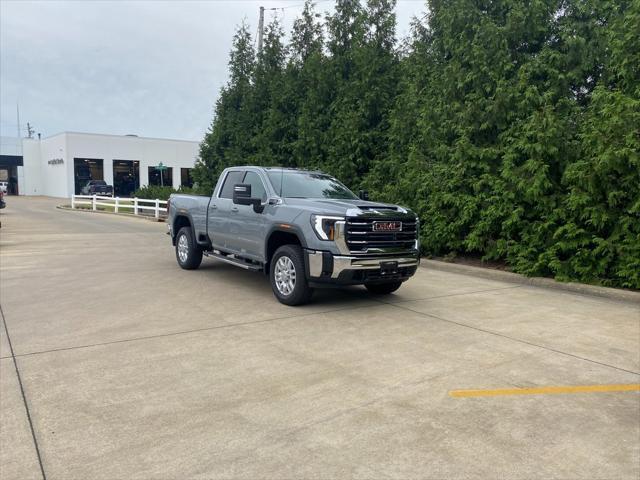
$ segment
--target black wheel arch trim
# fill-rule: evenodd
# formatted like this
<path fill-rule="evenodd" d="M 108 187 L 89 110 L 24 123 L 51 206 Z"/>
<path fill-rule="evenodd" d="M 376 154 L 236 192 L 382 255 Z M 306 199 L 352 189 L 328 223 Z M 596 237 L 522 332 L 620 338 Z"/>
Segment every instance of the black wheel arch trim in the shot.
<path fill-rule="evenodd" d="M 302 248 L 307 248 L 307 243 L 305 239 L 304 235 L 301 229 L 295 225 L 291 225 L 285 228 L 277 225 L 273 225 L 269 230 L 266 236 L 265 241 L 265 251 L 266 253 L 269 241 L 274 232 L 279 232 L 293 234 L 297 237 L 301 244 Z"/>
<path fill-rule="evenodd" d="M 171 221 L 172 243 L 175 246 L 178 233 L 179 229 L 176 228 L 177 221 L 181 218 L 186 218 L 189 224 L 192 234 L 194 241 L 199 244 L 195 231 L 193 219 L 190 213 L 186 212 L 180 212 L 175 215 Z"/>
<path fill-rule="evenodd" d="M 274 225 L 269 229 L 265 239 L 264 248 L 264 252 L 265 256 L 264 261 L 265 268 L 264 269 L 265 274 L 268 274 L 269 265 L 271 258 L 269 255 L 269 242 L 273 234 L 279 232 L 281 233 L 292 234 L 296 236 L 302 248 L 305 249 L 307 248 L 307 243 L 305 239 L 304 235 L 301 229 L 294 225 L 289 225 L 289 227 L 282 227 L 278 225 Z M 305 269 L 308 270 L 308 267 L 305 259 Z"/>

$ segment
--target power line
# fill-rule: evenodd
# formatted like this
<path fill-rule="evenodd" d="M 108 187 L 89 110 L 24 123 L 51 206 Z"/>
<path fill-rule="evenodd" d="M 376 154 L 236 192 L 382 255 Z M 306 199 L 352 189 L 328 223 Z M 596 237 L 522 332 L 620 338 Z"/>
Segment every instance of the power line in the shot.
<path fill-rule="evenodd" d="M 285 10 L 293 8 L 297 8 L 305 6 L 305 3 L 300 3 L 298 4 L 290 5 L 279 7 L 275 7 L 265 8 L 265 10 L 269 10 L 273 11 L 280 10 Z M 313 7 L 317 4 L 331 2 L 335 2 L 335 0 L 319 0 L 311 3 Z"/>
<path fill-rule="evenodd" d="M 258 54 L 260 54 L 262 50 L 263 44 L 264 20 L 264 14 L 265 10 L 272 11 L 276 11 L 280 10 L 284 11 L 284 8 L 291 8 L 289 7 L 272 7 L 266 8 L 260 5 L 257 38 L 258 47 L 257 48 Z"/>
<path fill-rule="evenodd" d="M 288 6 L 277 8 L 282 10 L 287 9 L 300 7 L 305 5 L 305 3 L 299 3 L 301 4 L 291 5 Z M 321 3 L 326 3 L 331 1 L 332 2 L 336 0 L 319 0 L 315 2 L 312 2 L 312 6 L 313 5 Z"/>

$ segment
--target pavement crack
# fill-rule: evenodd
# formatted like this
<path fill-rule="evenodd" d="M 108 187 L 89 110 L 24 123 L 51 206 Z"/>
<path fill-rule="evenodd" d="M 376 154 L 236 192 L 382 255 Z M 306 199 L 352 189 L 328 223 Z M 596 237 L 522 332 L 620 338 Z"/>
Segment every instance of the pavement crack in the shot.
<path fill-rule="evenodd" d="M 523 285 L 515 285 L 513 286 L 492 288 L 472 291 L 455 293 L 428 297 L 415 299 L 400 300 L 395 302 L 385 302 L 378 299 L 373 300 L 384 304 L 392 305 L 430 300 L 452 297 L 457 296 L 461 296 L 482 293 L 505 290 L 519 288 Z"/>
<path fill-rule="evenodd" d="M 153 339 L 169 337 L 200 332 L 213 330 L 230 328 L 270 322 L 302 317 L 367 308 L 375 307 L 375 304 L 365 304 L 367 305 L 349 306 L 341 308 L 279 317 L 259 320 L 221 325 L 155 335 L 138 337 L 88 344 L 57 348 L 17 354 L 16 357 L 21 357 L 81 349 Z M 427 297 L 423 298 L 403 300 L 393 303 L 384 302 L 371 298 L 371 301 L 388 305 L 395 305 L 398 303 L 406 303 L 457 296 L 481 293 L 508 289 L 519 288 L 520 284 L 515 286 L 503 287 L 451 294 Z"/>
<path fill-rule="evenodd" d="M 31 415 L 27 400 L 25 391 L 13 346 L 10 337 L 7 323 L 1 305 L 0 306 L 0 313 L 10 351 L 16 373 L 19 386 L 31 434 L 39 466 L 43 480 L 47 479 L 45 472 L 39 446 L 35 432 Z"/>
<path fill-rule="evenodd" d="M 175 332 L 116 340 L 105 342 L 57 348 L 39 351 L 16 354 L 15 357 L 22 357 L 73 350 L 83 349 L 132 342 L 169 337 L 189 334 L 193 333 L 238 327 L 290 319 L 294 319 L 316 315 L 353 310 L 364 308 L 370 308 L 376 305 L 366 304 L 368 305 L 361 305 L 301 314 L 291 315 L 245 322 L 240 322 L 188 330 Z"/>
<path fill-rule="evenodd" d="M 432 314 L 427 313 L 416 310 L 403 305 L 387 302 L 380 300 L 375 300 L 382 304 L 389 305 L 401 309 L 407 310 L 417 314 L 453 324 L 503 338 L 563 355 L 584 361 L 614 369 L 635 375 L 640 375 L 640 372 L 637 372 L 613 365 L 602 362 L 559 350 L 543 345 L 538 344 L 490 330 L 485 329 L 449 319 Z"/>

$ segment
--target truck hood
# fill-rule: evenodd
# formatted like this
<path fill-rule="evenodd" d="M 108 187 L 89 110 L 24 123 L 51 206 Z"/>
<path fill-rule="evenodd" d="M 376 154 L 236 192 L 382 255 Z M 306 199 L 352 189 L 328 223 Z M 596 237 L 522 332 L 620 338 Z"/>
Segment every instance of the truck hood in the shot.
<path fill-rule="evenodd" d="M 290 207 L 298 207 L 306 211 L 319 214 L 354 216 L 378 216 L 382 217 L 391 216 L 395 217 L 409 214 L 413 217 L 413 212 L 406 208 L 395 205 L 376 202 L 366 201 L 358 199 L 351 200 L 345 199 L 314 199 L 292 198 L 285 198 L 284 203 Z"/>

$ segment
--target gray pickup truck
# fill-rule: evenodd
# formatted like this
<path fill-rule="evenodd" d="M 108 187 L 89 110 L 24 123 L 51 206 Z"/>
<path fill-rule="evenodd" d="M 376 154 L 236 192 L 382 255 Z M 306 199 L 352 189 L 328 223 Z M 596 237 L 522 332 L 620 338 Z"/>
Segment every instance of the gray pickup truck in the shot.
<path fill-rule="evenodd" d="M 398 289 L 402 283 L 414 274 L 420 261 L 418 236 L 419 222 L 414 212 L 399 206 L 367 201 L 366 192 L 361 192 L 360 198 L 333 177 L 320 172 L 281 168 L 245 166 L 227 168 L 221 175 L 211 197 L 179 194 L 172 194 L 168 203 L 168 231 L 175 249 L 177 262 L 183 269 L 197 269 L 204 254 L 249 270 L 261 271 L 269 276 L 274 294 L 279 301 L 288 305 L 301 305 L 310 299 L 314 288 L 362 284 L 374 294 L 388 294 Z"/>

